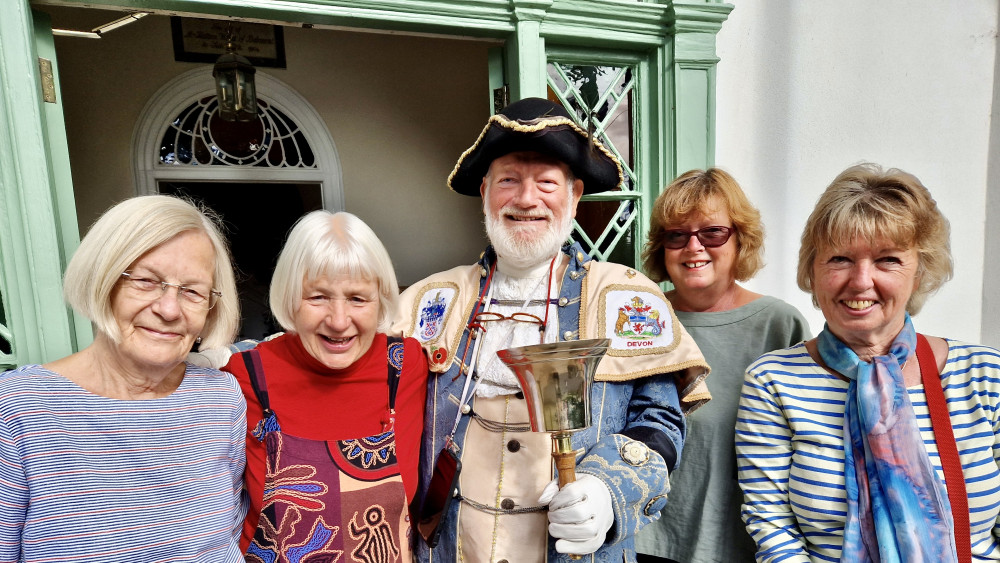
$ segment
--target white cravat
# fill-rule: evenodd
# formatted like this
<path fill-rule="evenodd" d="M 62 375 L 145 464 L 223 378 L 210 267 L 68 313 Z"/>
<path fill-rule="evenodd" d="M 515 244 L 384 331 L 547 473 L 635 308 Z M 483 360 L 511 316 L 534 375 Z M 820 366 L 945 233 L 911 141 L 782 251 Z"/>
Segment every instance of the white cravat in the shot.
<path fill-rule="evenodd" d="M 490 301 L 485 307 L 486 311 L 496 312 L 506 316 L 519 312 L 530 313 L 544 320 L 548 301 L 552 292 L 558 293 L 558 280 L 549 283 L 550 260 L 525 268 L 514 266 L 499 257 L 489 293 Z M 480 381 L 475 394 L 482 397 L 493 397 L 517 393 L 520 388 L 512 371 L 497 357 L 496 352 L 503 349 L 537 344 L 541 343 L 538 324 L 506 320 L 485 323 L 486 331 L 482 334 L 478 361 Z M 554 311 L 550 311 L 545 337 L 546 342 L 555 341 L 558 330 L 558 319 Z"/>

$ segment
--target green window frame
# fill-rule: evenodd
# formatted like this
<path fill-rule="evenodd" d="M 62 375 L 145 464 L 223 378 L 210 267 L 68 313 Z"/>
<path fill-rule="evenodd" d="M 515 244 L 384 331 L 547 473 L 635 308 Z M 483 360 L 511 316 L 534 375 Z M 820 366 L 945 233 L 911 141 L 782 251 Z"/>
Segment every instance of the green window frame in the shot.
<path fill-rule="evenodd" d="M 642 116 L 649 112 L 649 54 L 641 53 L 548 46 L 547 51 L 546 75 L 549 96 L 561 102 L 584 129 L 591 131 L 620 161 L 625 179 L 621 189 L 583 196 L 577 211 L 573 236 L 595 260 L 615 262 L 635 267 L 639 265 L 648 222 L 644 217 L 651 201 L 649 194 L 655 194 L 649 172 L 651 155 L 659 154 L 651 138 L 645 134 Z"/>

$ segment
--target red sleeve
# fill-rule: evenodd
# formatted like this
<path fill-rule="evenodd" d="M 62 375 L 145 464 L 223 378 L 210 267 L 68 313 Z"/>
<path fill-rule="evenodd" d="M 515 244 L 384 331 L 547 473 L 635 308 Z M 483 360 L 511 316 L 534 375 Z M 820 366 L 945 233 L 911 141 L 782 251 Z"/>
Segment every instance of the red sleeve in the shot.
<path fill-rule="evenodd" d="M 417 491 L 419 457 L 426 399 L 428 370 L 426 354 L 418 341 L 407 337 L 404 341 L 404 362 L 400 384 L 397 390 L 396 409 L 397 414 L 396 429 L 397 460 L 399 464 L 408 502 L 412 502 Z"/>
<path fill-rule="evenodd" d="M 223 370 L 233 374 L 238 381 L 247 403 L 247 421 L 246 450 L 247 462 L 244 474 L 244 485 L 250 499 L 262 499 L 265 474 L 259 469 L 266 466 L 266 449 L 264 444 L 253 437 L 250 433 L 262 416 L 262 408 L 254 392 L 241 354 L 234 354 Z M 248 506 L 248 511 L 244 522 L 242 536 L 240 542 L 241 551 L 245 553 L 252 539 L 259 521 L 259 502 L 251 501 Z"/>

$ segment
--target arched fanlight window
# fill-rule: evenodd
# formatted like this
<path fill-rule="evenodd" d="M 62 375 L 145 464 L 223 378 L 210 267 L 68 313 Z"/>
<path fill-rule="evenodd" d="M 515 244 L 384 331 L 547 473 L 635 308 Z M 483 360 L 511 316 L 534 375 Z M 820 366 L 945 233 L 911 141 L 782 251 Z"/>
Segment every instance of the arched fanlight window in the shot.
<path fill-rule="evenodd" d="M 343 210 L 343 183 L 337 148 L 323 118 L 309 102 L 288 85 L 264 72 L 256 72 L 256 91 L 260 110 L 256 118 L 249 122 L 225 122 L 219 117 L 215 87 L 211 73 L 202 68 L 196 68 L 177 76 L 152 96 L 140 115 L 133 133 L 132 160 L 137 194 L 159 193 L 161 183 L 234 182 L 245 184 L 269 183 L 277 187 L 306 183 L 320 186 L 323 208 L 333 211 Z"/>
<path fill-rule="evenodd" d="M 317 163 L 313 150 L 297 123 L 265 100 L 258 99 L 258 118 L 249 122 L 225 121 L 220 117 L 217 99 L 215 95 L 202 97 L 179 112 L 164 132 L 160 148 L 159 160 L 161 164 L 173 165 L 252 166 L 270 168 L 317 168 Z"/>
<path fill-rule="evenodd" d="M 264 72 L 256 73 L 258 113 L 251 122 L 227 122 L 221 119 L 212 74 L 199 67 L 177 76 L 153 95 L 140 115 L 133 136 L 133 164 L 137 194 L 165 193 L 191 198 L 214 210 L 226 225 L 233 261 L 241 274 L 239 291 L 243 321 L 240 334 L 244 337 L 260 338 L 277 330 L 268 323 L 267 290 L 274 258 L 280 250 L 286 232 L 304 212 L 321 208 L 336 212 L 343 209 L 343 185 L 337 149 L 320 113 L 294 89 Z"/>

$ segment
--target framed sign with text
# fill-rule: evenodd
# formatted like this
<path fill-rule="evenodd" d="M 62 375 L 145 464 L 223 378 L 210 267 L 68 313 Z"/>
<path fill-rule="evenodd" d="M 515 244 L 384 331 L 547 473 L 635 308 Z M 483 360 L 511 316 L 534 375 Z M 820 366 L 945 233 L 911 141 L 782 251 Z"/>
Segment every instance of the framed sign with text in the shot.
<path fill-rule="evenodd" d="M 283 37 L 283 30 L 282 26 L 234 21 L 187 18 L 172 15 L 171 22 L 175 61 L 214 63 L 218 57 L 225 53 L 228 38 L 232 38 L 234 52 L 245 57 L 256 67 L 286 68 L 286 64 Z"/>

